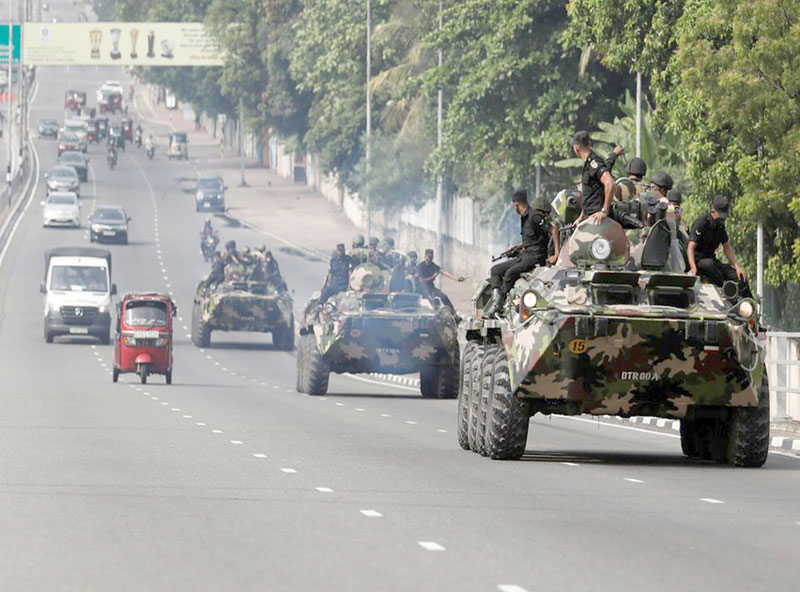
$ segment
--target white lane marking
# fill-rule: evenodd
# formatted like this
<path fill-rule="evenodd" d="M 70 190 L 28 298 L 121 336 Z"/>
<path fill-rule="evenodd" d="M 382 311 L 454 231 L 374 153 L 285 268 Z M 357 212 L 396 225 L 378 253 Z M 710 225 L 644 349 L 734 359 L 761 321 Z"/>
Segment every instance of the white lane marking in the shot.
<path fill-rule="evenodd" d="M 502 584 L 498 586 L 498 592 L 527 592 L 529 591 L 520 586 L 512 584 Z"/>
<path fill-rule="evenodd" d="M 182 415 L 182 418 L 189 419 L 193 417 L 190 415 Z"/>
<path fill-rule="evenodd" d="M 196 425 L 199 426 L 205 426 L 208 425 L 204 422 L 196 422 Z"/>
<path fill-rule="evenodd" d="M 261 381 L 260 386 L 268 386 L 268 383 L 262 382 Z"/>
<path fill-rule="evenodd" d="M 404 423 L 411 425 L 417 425 L 417 422 L 413 421 L 407 421 Z"/>
<path fill-rule="evenodd" d="M 179 412 L 181 410 L 178 408 L 171 408 L 171 411 L 175 412 Z"/>
<path fill-rule="evenodd" d="M 436 431 L 439 433 L 448 433 L 448 430 L 442 429 L 437 429 Z"/>
<path fill-rule="evenodd" d="M 577 463 L 571 462 L 561 462 L 562 465 L 573 467 L 577 467 L 581 466 Z"/>
<path fill-rule="evenodd" d="M 323 401 L 327 400 L 327 398 L 325 397 L 318 397 L 318 400 Z"/>
<path fill-rule="evenodd" d="M 267 455 L 262 453 L 253 453 L 253 456 L 256 458 L 267 458 Z"/>
<path fill-rule="evenodd" d="M 212 356 L 210 355 L 206 355 L 206 358 L 210 360 L 212 359 Z"/>
<path fill-rule="evenodd" d="M 152 393 L 145 391 L 143 391 L 143 394 L 148 396 Z"/>
<path fill-rule="evenodd" d="M 192 335 L 191 337 L 191 334 L 187 333 L 186 336 L 187 339 L 191 339 Z"/>
<path fill-rule="evenodd" d="M 389 414 L 380 414 L 380 417 L 388 418 L 392 416 Z"/>
<path fill-rule="evenodd" d="M 216 429 L 211 431 L 213 432 L 211 433 L 217 434 L 221 434 L 224 432 L 221 430 Z"/>
<path fill-rule="evenodd" d="M 435 542 L 431 541 L 418 541 L 419 545 L 426 550 L 431 551 L 446 551 L 445 547 Z"/>
<path fill-rule="evenodd" d="M 315 488 L 318 492 L 325 493 L 331 493 L 335 492 L 330 488 L 326 487 L 317 487 Z"/>
<path fill-rule="evenodd" d="M 161 402 L 160 404 L 163 406 L 167 406 L 170 404 L 167 402 Z"/>
<path fill-rule="evenodd" d="M 159 397 L 151 397 L 152 400 L 157 401 L 159 400 Z"/>
<path fill-rule="evenodd" d="M 224 371 L 228 371 L 229 370 L 225 367 L 220 368 Z"/>
<path fill-rule="evenodd" d="M 215 365 L 219 366 L 222 364 L 218 361 L 213 362 L 215 363 Z"/>
<path fill-rule="evenodd" d="M 358 412 L 363 412 L 366 410 L 363 408 L 355 408 L 355 411 Z"/>
<path fill-rule="evenodd" d="M 275 389 L 280 389 L 280 386 L 276 385 L 272 385 L 272 388 Z"/>
<path fill-rule="evenodd" d="M 719 500 L 712 498 L 699 498 L 700 500 L 701 501 L 712 504 L 724 504 L 725 502 L 721 500 Z"/>
<path fill-rule="evenodd" d="M 285 473 L 288 474 L 294 474 L 298 472 L 294 469 L 290 468 L 281 468 L 280 470 Z"/>
<path fill-rule="evenodd" d="M 644 481 L 642 480 L 637 479 L 633 478 L 625 478 L 624 480 L 628 482 L 635 483 L 644 483 Z"/>
<path fill-rule="evenodd" d="M 183 322 L 183 318 L 179 316 L 178 319 L 179 322 Z"/>
<path fill-rule="evenodd" d="M 374 510 L 360 510 L 361 514 L 367 517 L 384 517 L 381 513 Z"/>
<path fill-rule="evenodd" d="M 236 440 L 230 440 L 230 443 L 236 445 L 242 445 L 243 443 L 242 441 Z"/>
<path fill-rule="evenodd" d="M 335 403 L 336 406 L 344 406 L 344 404 L 339 402 Z"/>
<path fill-rule="evenodd" d="M 93 344 L 91 345 L 91 349 L 96 349 L 97 346 Z"/>

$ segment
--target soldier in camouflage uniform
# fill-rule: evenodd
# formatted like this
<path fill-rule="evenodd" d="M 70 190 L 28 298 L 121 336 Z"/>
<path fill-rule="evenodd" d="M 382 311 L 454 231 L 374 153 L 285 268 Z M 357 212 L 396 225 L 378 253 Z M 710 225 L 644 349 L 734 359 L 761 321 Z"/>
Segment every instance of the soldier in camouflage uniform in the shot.
<path fill-rule="evenodd" d="M 347 254 L 352 260 L 354 265 L 367 262 L 369 259 L 369 251 L 365 246 L 365 240 L 364 236 L 359 234 L 353 237 L 351 250 Z"/>

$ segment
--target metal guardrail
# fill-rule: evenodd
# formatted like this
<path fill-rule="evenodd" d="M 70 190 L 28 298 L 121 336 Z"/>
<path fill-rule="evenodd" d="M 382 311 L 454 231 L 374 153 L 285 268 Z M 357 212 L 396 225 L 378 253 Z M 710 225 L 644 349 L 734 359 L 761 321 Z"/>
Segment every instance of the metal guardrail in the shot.
<path fill-rule="evenodd" d="M 772 331 L 766 333 L 767 345 L 767 355 L 766 362 L 768 374 L 770 381 L 770 402 L 772 413 L 772 422 L 786 422 L 800 419 L 800 385 L 800 333 Z"/>

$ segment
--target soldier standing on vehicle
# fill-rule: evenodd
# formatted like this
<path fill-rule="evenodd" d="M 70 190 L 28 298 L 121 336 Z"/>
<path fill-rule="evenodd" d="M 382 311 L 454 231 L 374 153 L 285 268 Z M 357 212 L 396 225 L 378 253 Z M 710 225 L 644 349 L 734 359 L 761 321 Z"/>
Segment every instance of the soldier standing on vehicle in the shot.
<path fill-rule="evenodd" d="M 745 272 L 739 265 L 729 243 L 729 239 L 725 227 L 725 220 L 728 216 L 730 207 L 728 199 L 722 195 L 718 195 L 713 198 L 711 212 L 699 218 L 692 224 L 689 239 L 689 243 L 687 256 L 690 273 L 721 287 L 725 281 L 740 281 L 740 294 L 746 297 L 753 297 L 746 283 L 747 279 Z M 725 264 L 716 259 L 716 251 L 721 244 L 725 254 L 730 264 Z"/>
<path fill-rule="evenodd" d="M 652 175 L 651 184 L 654 195 L 661 200 L 667 200 L 667 193 L 673 188 L 673 181 L 670 175 L 663 171 L 657 171 Z"/>
<path fill-rule="evenodd" d="M 554 263 L 558 258 L 560 251 L 558 229 L 550 221 L 547 214 L 549 205 L 545 199 L 539 197 L 531 207 L 528 203 L 527 194 L 523 189 L 512 194 L 512 204 L 520 217 L 521 229 L 521 244 L 507 251 L 508 260 L 494 265 L 490 272 L 490 284 L 492 288 L 492 302 L 486 316 L 494 319 L 501 311 L 507 295 L 521 275 L 547 262 Z M 547 259 L 549 240 L 553 241 L 554 255 Z"/>
<path fill-rule="evenodd" d="M 418 255 L 416 251 L 412 250 L 407 253 L 407 267 L 406 265 L 407 280 L 409 291 L 413 293 L 421 293 L 421 288 L 419 284 L 418 271 Z"/>
<path fill-rule="evenodd" d="M 221 283 L 225 280 L 225 263 L 220 252 L 216 251 L 213 258 L 211 271 L 204 284 L 207 289 L 213 285 Z"/>
<path fill-rule="evenodd" d="M 329 297 L 343 291 L 346 291 L 349 285 L 349 277 L 352 264 L 351 258 L 346 254 L 344 242 L 336 245 L 336 250 L 330 260 L 329 269 L 320 298 L 320 304 L 326 302 Z"/>
<path fill-rule="evenodd" d="M 467 279 L 462 276 L 456 276 L 444 270 L 442 270 L 440 266 L 433 262 L 434 254 L 433 249 L 426 249 L 424 260 L 417 265 L 417 275 L 420 285 L 420 293 L 432 301 L 437 297 L 450 309 L 455 310 L 452 303 L 445 293 L 435 287 L 435 280 L 440 274 L 448 278 L 461 283 Z"/>
<path fill-rule="evenodd" d="M 606 167 L 609 172 L 612 171 L 615 164 L 619 156 L 620 156 L 624 153 L 624 149 L 622 146 L 616 145 L 613 149 L 612 153 L 608 157 L 605 162 Z"/>
<path fill-rule="evenodd" d="M 582 176 L 583 211 L 576 222 L 579 223 L 588 218 L 598 224 L 608 216 L 610 212 L 614 184 L 614 180 L 605 163 L 592 149 L 592 143 L 587 131 L 577 131 L 572 137 L 572 147 L 575 154 L 584 161 Z"/>

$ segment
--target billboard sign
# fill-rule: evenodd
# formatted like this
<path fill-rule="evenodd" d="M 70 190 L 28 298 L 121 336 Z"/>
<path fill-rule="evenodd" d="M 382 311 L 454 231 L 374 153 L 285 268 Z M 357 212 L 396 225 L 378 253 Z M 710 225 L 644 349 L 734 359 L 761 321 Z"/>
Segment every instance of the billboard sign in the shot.
<path fill-rule="evenodd" d="M 218 66 L 223 64 L 222 53 L 216 40 L 208 34 L 203 23 L 163 22 L 42 22 L 24 24 L 22 57 L 26 65 L 131 66 Z"/>
<path fill-rule="evenodd" d="M 8 48 L 9 44 L 9 25 L 0 23 L 0 65 L 7 65 L 9 52 Z M 12 34 L 12 40 L 13 52 L 12 54 L 13 64 L 19 64 L 21 53 L 21 25 L 16 24 L 11 26 Z"/>

